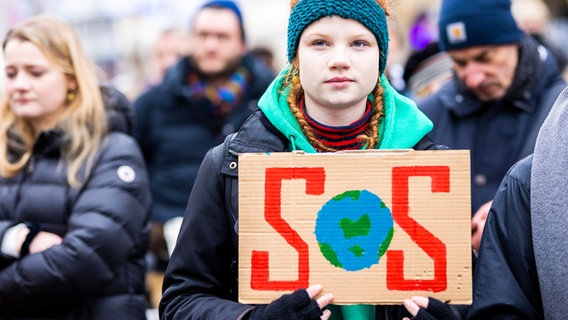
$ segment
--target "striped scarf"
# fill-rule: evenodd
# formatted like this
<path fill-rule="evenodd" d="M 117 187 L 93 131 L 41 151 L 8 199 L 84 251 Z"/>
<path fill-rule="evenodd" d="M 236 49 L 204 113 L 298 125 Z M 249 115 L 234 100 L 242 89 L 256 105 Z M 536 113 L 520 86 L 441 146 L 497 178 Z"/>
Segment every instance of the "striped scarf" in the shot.
<path fill-rule="evenodd" d="M 338 151 L 343 150 L 358 150 L 362 148 L 361 141 L 358 137 L 365 132 L 372 114 L 372 110 L 370 101 L 368 101 L 364 115 L 359 119 L 346 126 L 329 126 L 321 123 L 309 116 L 306 111 L 304 100 L 302 100 L 300 106 L 303 116 L 307 121 L 316 139 L 326 146 Z"/>

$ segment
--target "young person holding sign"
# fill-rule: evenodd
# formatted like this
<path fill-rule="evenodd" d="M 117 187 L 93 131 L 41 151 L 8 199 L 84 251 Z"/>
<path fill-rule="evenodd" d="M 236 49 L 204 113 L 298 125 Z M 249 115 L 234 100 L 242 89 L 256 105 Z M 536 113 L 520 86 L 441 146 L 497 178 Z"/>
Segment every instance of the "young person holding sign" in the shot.
<path fill-rule="evenodd" d="M 375 319 L 376 315 L 398 310 L 378 310 L 374 305 L 330 306 L 333 299 L 332 293 L 318 296 L 322 289 L 318 284 L 283 296 L 268 305 L 245 305 L 237 302 L 237 256 L 238 222 L 237 154 L 255 152 L 282 152 L 300 150 L 308 153 L 366 149 L 442 149 L 427 138 L 433 124 L 418 109 L 412 101 L 400 95 L 391 86 L 384 75 L 388 52 L 387 11 L 383 0 L 298 0 L 292 2 L 288 31 L 288 58 L 290 63 L 280 74 L 259 101 L 259 108 L 243 125 L 225 153 L 224 145 L 214 148 L 205 156 L 187 207 L 177 246 L 173 253 L 165 276 L 163 297 L 160 306 L 161 319 L 187 318 L 193 319 Z"/>

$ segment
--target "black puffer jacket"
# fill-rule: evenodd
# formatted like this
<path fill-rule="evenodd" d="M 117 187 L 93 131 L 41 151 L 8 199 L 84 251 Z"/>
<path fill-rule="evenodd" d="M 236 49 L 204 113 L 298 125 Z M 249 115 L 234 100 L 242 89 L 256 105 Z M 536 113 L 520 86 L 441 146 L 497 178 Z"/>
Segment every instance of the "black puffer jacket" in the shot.
<path fill-rule="evenodd" d="M 529 156 L 513 166 L 503 180 L 499 188 L 486 223 L 474 280 L 474 296 L 468 319 L 542 319 L 543 311 L 539 283 L 534 255 L 531 224 L 530 196 L 531 173 L 533 156 Z"/>
<path fill-rule="evenodd" d="M 105 87 L 103 91 L 108 112 L 111 129 L 95 161 L 91 176 L 81 190 L 69 186 L 66 179 L 66 166 L 59 163 L 61 145 L 67 138 L 58 130 L 45 131 L 39 136 L 33 155 L 26 168 L 12 179 L 0 179 L 0 239 L 3 239 L 7 229 L 19 223 L 39 222 L 43 230 L 63 236 L 63 242 L 44 251 L 17 259 L 0 254 L 0 319 L 145 319 L 144 257 L 148 244 L 148 218 L 151 199 L 145 165 L 139 149 L 134 139 L 126 133 L 130 131 L 132 116 L 127 100 L 119 93 L 111 88 Z"/>
<path fill-rule="evenodd" d="M 204 159 L 196 181 L 200 187 L 193 190 L 189 199 L 187 211 L 182 226 L 176 248 L 168 265 L 163 286 L 165 290 L 160 305 L 161 319 L 242 319 L 253 306 L 236 303 L 238 295 L 237 289 L 238 211 L 238 180 L 237 155 L 241 153 L 256 152 L 285 152 L 289 142 L 269 121 L 261 111 L 256 111 L 243 125 L 225 153 L 223 144 L 208 152 Z M 378 307 L 377 319 L 402 319 L 403 307 Z M 437 149 L 447 149 L 431 142 L 428 137 L 424 137 L 414 148 L 418 150 Z"/>

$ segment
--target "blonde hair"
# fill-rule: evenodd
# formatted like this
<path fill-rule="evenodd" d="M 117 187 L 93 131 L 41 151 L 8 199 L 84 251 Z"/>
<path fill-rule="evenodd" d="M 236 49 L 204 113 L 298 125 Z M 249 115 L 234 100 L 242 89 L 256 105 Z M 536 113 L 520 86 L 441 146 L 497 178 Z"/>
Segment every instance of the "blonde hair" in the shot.
<path fill-rule="evenodd" d="M 287 99 L 290 110 L 298 122 L 302 131 L 312 146 L 318 150 L 333 152 L 337 150 L 324 145 L 321 141 L 316 138 L 300 107 L 300 103 L 304 96 L 303 88 L 299 80 L 299 66 L 298 57 L 295 57 L 292 62 L 290 68 L 285 76 L 283 83 L 283 88 L 290 87 L 290 93 Z M 380 83 L 379 79 L 372 93 L 374 98 L 372 108 L 372 115 L 364 134 L 358 136 L 361 142 L 361 147 L 366 146 L 366 149 L 373 149 L 379 144 L 379 130 L 380 124 L 384 116 L 384 90 Z"/>
<path fill-rule="evenodd" d="M 77 86 L 74 99 L 67 101 L 66 109 L 56 126 L 63 132 L 67 142 L 62 146 L 62 159 L 67 163 L 67 179 L 70 186 L 79 187 L 91 170 L 95 155 L 107 131 L 107 119 L 102 96 L 99 88 L 96 68 L 83 52 L 77 35 L 71 26 L 56 17 L 45 15 L 38 15 L 22 22 L 9 30 L 1 46 L 4 53 L 7 43 L 12 40 L 28 41 L 38 47 L 48 60 L 60 67 L 65 75 L 76 82 Z M 28 122 L 14 114 L 6 98 L 0 105 L 0 176 L 7 178 L 13 177 L 24 168 L 31 157 L 38 133 L 34 131 Z M 84 174 L 78 174 L 84 168 Z"/>

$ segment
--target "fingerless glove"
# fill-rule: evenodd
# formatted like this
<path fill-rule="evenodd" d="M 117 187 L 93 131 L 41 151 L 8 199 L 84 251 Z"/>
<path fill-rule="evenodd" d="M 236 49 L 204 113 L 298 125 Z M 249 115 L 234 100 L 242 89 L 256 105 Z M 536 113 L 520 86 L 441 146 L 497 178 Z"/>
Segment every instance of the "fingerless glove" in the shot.
<path fill-rule="evenodd" d="M 323 312 L 319 307 L 316 300 L 312 300 L 305 289 L 300 289 L 290 294 L 286 294 L 271 303 L 267 305 L 257 305 L 253 310 L 249 318 L 251 320 L 267 320 L 271 319 L 286 320 L 319 320 Z"/>
<path fill-rule="evenodd" d="M 411 319 L 418 320 L 459 320 L 466 319 L 467 311 L 469 306 L 461 305 L 449 305 L 431 297 L 429 299 L 428 305 L 427 309 L 421 308 L 416 316 Z"/>

